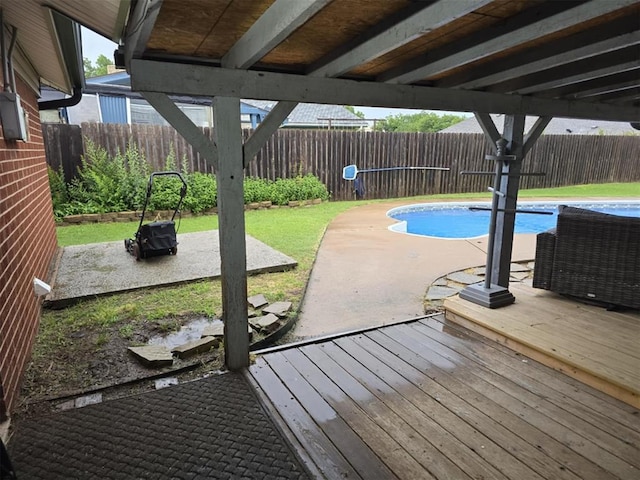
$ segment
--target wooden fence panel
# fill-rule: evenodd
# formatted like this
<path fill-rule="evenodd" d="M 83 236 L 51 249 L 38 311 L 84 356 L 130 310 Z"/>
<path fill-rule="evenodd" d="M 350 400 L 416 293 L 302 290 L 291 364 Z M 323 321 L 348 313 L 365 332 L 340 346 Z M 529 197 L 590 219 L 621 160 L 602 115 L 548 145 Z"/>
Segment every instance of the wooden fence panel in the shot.
<path fill-rule="evenodd" d="M 49 161 L 49 165 L 56 171 L 63 170 L 65 180 L 68 184 L 75 175 L 77 171 L 77 167 L 81 164 L 81 158 L 84 151 L 83 147 L 82 132 L 80 127 L 76 125 L 49 124 L 45 123 L 42 126 L 46 157 Z"/>
<path fill-rule="evenodd" d="M 405 170 L 364 173 L 360 178 L 364 181 L 367 198 L 393 198 L 428 194 L 474 192 L 485 192 L 491 183 L 490 177 L 459 174 L 464 170 L 493 171 L 494 165 L 484 159 L 491 150 L 483 134 L 397 133 L 280 129 L 270 138 L 247 167 L 245 175 L 270 179 L 287 178 L 310 173 L 318 176 L 330 191 L 333 199 L 344 200 L 355 198 L 353 182 L 342 180 L 342 168 L 354 163 L 359 170 L 405 166 L 416 167 L 427 166 L 448 167 L 451 171 Z M 640 181 L 640 136 L 598 136 L 542 135 L 523 162 L 523 172 L 547 172 L 545 177 L 522 177 L 521 188 L 544 188 L 577 184 Z M 61 164 L 70 180 L 79 165 L 83 138 L 105 148 L 110 155 L 122 154 L 130 143 L 136 146 L 155 171 L 163 169 L 168 155 L 173 151 L 178 169 L 186 162 L 188 171 L 215 173 L 213 167 L 170 126 L 138 125 L 86 124 L 81 129 L 71 125 L 43 124 L 48 163 L 56 168 Z M 210 138 L 214 135 L 210 128 L 202 131 Z M 248 130 L 242 133 L 245 140 L 251 135 Z"/>

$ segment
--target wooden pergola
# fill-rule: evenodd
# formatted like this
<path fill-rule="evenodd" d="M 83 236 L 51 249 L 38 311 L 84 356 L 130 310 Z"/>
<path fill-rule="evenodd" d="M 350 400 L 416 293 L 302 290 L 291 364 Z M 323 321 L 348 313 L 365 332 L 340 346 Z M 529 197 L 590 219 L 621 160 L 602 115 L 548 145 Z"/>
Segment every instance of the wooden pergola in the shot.
<path fill-rule="evenodd" d="M 527 0 L 424 0 L 223 0 L 193 1 L 173 0 L 139 0 L 131 5 L 124 30 L 107 32 L 121 41 L 117 61 L 131 73 L 132 88 L 140 93 L 217 169 L 226 361 L 231 370 L 248 366 L 245 236 L 242 186 L 244 169 L 298 102 L 410 108 L 473 112 L 482 127 L 491 150 L 486 169 L 495 173 L 493 212 L 495 223 L 488 260 L 490 282 L 462 293 L 467 299 L 493 308 L 511 303 L 509 273 L 519 181 L 525 156 L 552 117 L 640 122 L 640 3 L 636 0 L 548 1 Z M 207 138 L 169 99 L 170 94 L 214 97 L 215 139 Z M 240 123 L 239 98 L 280 101 L 266 119 L 243 145 Z M 499 132 L 489 117 L 490 112 L 506 114 L 504 131 Z M 58 1 L 60 10 L 75 19 L 73 1 Z M 540 117 L 530 132 L 524 132 L 525 114 Z"/>

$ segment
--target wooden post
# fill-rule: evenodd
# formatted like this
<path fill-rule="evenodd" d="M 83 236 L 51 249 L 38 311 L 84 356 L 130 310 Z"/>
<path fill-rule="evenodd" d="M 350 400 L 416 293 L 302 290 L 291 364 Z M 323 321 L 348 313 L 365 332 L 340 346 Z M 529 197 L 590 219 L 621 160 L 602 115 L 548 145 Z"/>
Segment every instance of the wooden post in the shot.
<path fill-rule="evenodd" d="M 505 162 L 502 172 L 500 191 L 506 194 L 498 198 L 498 208 L 494 241 L 493 264 L 491 264 L 493 283 L 505 288 L 509 287 L 510 268 L 515 224 L 515 215 L 523 155 L 525 115 L 505 115 L 503 137 L 507 142 L 507 152 L 516 157 L 513 161 Z"/>
<path fill-rule="evenodd" d="M 243 180 L 244 176 L 243 157 L 243 143 L 240 118 L 240 105 L 239 98 L 215 97 L 213 105 L 214 109 L 214 135 L 218 150 L 218 169 L 217 173 L 219 226 L 224 330 L 225 363 L 230 370 L 237 370 L 249 365 L 249 343 L 247 309 L 246 245 L 244 215 Z"/>

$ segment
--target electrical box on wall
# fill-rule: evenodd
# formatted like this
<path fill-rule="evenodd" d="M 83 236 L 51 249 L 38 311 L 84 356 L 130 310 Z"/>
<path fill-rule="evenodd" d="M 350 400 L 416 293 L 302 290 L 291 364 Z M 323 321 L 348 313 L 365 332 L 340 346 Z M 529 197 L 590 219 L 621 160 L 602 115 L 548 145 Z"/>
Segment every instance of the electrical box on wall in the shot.
<path fill-rule="evenodd" d="M 0 120 L 2 123 L 3 135 L 6 140 L 18 140 L 27 141 L 27 133 L 25 113 L 21 105 L 20 98 L 18 94 L 11 92 L 0 92 Z"/>

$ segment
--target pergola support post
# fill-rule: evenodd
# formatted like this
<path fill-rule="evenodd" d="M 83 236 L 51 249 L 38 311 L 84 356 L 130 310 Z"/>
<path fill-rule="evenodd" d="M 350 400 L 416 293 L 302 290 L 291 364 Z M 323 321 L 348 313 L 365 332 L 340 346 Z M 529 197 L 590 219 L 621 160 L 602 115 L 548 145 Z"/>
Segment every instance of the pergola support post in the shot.
<path fill-rule="evenodd" d="M 240 103 L 238 98 L 214 97 L 214 135 L 219 157 L 217 174 L 218 194 L 218 208 L 224 333 L 225 363 L 230 370 L 237 370 L 249 366 L 249 342 L 247 308 L 246 246 L 243 191 L 244 165 L 243 146 L 240 116 Z"/>
<path fill-rule="evenodd" d="M 460 298 L 491 308 L 497 308 L 513 303 L 516 298 L 508 291 L 509 283 L 511 258 L 513 243 L 519 181 L 524 153 L 524 137 L 525 115 L 506 115 L 502 138 L 495 141 L 495 127 L 488 116 L 475 115 L 479 122 L 491 122 L 493 125 L 483 125 L 483 130 L 490 144 L 495 145 L 496 155 L 487 155 L 487 160 L 494 160 L 496 169 L 494 185 L 492 189 L 493 197 L 485 277 L 485 283 L 468 286 L 460 294 Z"/>

